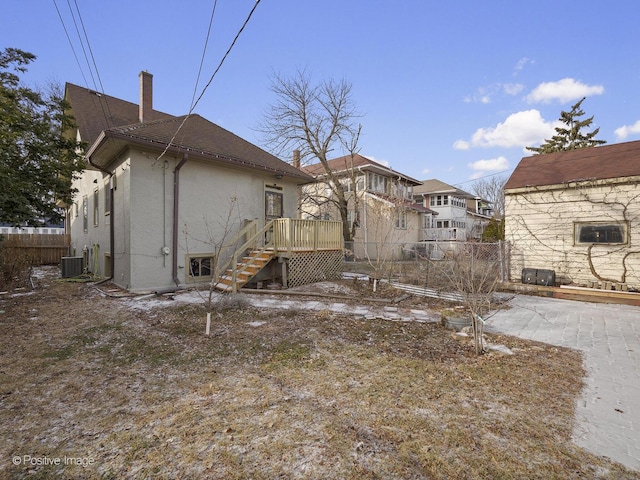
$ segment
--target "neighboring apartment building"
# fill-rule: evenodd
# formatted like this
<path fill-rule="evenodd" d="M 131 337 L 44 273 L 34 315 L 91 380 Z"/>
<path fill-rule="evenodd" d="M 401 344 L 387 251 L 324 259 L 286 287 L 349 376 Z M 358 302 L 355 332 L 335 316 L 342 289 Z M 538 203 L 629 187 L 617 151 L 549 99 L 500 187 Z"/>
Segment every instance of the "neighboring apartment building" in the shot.
<path fill-rule="evenodd" d="M 413 189 L 413 196 L 416 202 L 421 202 L 426 207 L 438 213 L 433 217 L 431 225 L 425 225 L 420 236 L 420 241 L 457 241 L 478 240 L 482 238 L 482 234 L 486 226 L 493 215 L 493 211 L 489 202 L 484 199 L 436 179 L 425 180 Z"/>
<path fill-rule="evenodd" d="M 399 258 L 405 245 L 419 242 L 424 225 L 432 225 L 437 213 L 426 205 L 414 202 L 414 190 L 421 182 L 361 155 L 357 154 L 332 159 L 328 163 L 333 173 L 343 185 L 348 207 L 348 221 L 350 226 L 355 226 L 355 233 L 352 246 L 345 246 L 358 258 L 378 258 L 382 257 Z M 318 163 L 301 168 L 302 170 L 316 179 L 316 183 L 302 186 L 301 217 L 329 220 L 342 220 L 335 202 L 335 195 L 328 181 L 326 172 L 322 164 Z"/>

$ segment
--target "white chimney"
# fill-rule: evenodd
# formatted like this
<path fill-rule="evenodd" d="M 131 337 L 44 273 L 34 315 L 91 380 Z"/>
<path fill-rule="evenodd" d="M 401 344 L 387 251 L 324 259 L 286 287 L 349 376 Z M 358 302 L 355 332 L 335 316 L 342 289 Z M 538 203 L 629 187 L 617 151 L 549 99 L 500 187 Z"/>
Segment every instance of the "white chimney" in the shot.
<path fill-rule="evenodd" d="M 140 83 L 140 92 L 139 115 L 139 122 L 142 123 L 146 120 L 150 120 L 151 117 L 153 93 L 153 75 L 146 71 L 141 71 L 139 75 Z"/>

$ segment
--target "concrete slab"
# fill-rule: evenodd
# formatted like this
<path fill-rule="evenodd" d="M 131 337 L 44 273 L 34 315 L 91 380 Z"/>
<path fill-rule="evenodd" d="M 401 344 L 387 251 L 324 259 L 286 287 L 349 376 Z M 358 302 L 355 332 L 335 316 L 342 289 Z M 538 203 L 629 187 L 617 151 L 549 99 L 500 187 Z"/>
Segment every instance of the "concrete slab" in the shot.
<path fill-rule="evenodd" d="M 588 303 L 579 301 L 517 295 L 509 303 L 510 309 L 501 310 L 488 319 L 485 328 L 486 333 L 496 332 L 580 350 L 584 353 L 585 368 L 587 372 L 586 385 L 576 407 L 576 425 L 574 429 L 574 441 L 580 446 L 599 456 L 606 456 L 632 469 L 640 471 L 640 307 L 621 305 Z"/>

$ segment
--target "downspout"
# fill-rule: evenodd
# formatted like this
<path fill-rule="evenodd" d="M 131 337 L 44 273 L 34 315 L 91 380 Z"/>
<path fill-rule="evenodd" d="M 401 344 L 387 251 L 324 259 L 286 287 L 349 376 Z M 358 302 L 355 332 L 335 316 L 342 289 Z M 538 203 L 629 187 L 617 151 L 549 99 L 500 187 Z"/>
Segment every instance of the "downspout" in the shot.
<path fill-rule="evenodd" d="M 181 286 L 178 277 L 178 226 L 179 204 L 179 178 L 180 170 L 187 161 L 188 159 L 188 154 L 184 153 L 181 161 L 179 162 L 174 171 L 174 189 L 173 194 L 174 198 L 173 207 L 173 224 L 172 231 L 173 235 L 172 242 L 172 274 L 173 280 L 177 287 Z"/>

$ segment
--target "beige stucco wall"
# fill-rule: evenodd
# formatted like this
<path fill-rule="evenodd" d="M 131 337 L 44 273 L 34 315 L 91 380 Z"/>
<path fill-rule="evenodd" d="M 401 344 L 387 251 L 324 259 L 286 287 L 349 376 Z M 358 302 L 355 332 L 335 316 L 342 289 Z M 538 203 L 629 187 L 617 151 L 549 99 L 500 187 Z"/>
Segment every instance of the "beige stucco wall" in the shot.
<path fill-rule="evenodd" d="M 406 228 L 396 228 L 396 221 L 397 208 L 390 203 L 369 195 L 364 195 L 361 201 L 361 211 L 360 215 L 361 227 L 357 229 L 354 241 L 354 253 L 357 258 L 369 258 L 374 261 L 377 259 L 383 261 L 397 260 L 402 258 L 402 247 L 408 243 L 420 242 L 421 214 L 411 209 L 406 209 Z"/>
<path fill-rule="evenodd" d="M 583 182 L 576 184 L 554 186 L 538 191 L 532 188 L 506 191 L 505 239 L 511 242 L 511 280 L 519 282 L 523 268 L 547 269 L 555 270 L 557 279 L 564 283 L 584 284 L 597 280 L 589 264 L 590 260 L 597 275 L 606 279 L 625 283 L 634 288 L 640 288 L 640 191 L 637 179 L 627 179 L 623 182 Z M 628 221 L 630 242 L 626 245 L 613 245 L 595 244 L 589 254 L 589 245 L 576 245 L 574 241 L 574 222 L 617 222 Z"/>
<path fill-rule="evenodd" d="M 69 230 L 71 237 L 71 256 L 85 256 L 85 266 L 92 274 L 103 275 L 105 271 L 105 253 L 110 252 L 109 237 L 109 231 L 110 215 L 105 215 L 104 202 L 105 204 L 104 189 L 109 177 L 97 170 L 85 170 L 82 178 L 75 180 L 73 186 L 79 190 L 74 197 L 73 205 L 67 210 Z M 83 222 L 83 199 L 86 195 L 87 203 L 87 229 L 85 233 Z M 98 202 L 97 225 L 94 221 L 94 209 L 95 201 L 93 191 L 98 187 Z"/>
<path fill-rule="evenodd" d="M 100 244 L 102 255 L 110 250 L 108 221 L 115 220 L 115 264 L 113 283 L 134 292 L 144 292 L 175 286 L 172 275 L 173 257 L 173 212 L 174 172 L 179 160 L 167 154 L 158 162 L 157 155 L 135 149 L 125 151 L 109 169 L 116 172 L 115 207 L 108 219 L 93 227 L 91 217 L 92 207 L 89 193 L 89 233 L 82 232 L 82 214 L 71 220 L 72 245 L 78 250 L 84 245 Z M 220 164 L 215 165 L 192 158 L 181 167 L 178 227 L 178 278 L 181 285 L 187 285 L 188 255 L 210 255 L 227 232 L 227 238 L 239 230 L 244 220 L 258 219 L 260 227 L 264 225 L 265 207 L 264 203 L 265 189 L 271 186 L 280 187 L 283 194 L 283 216 L 297 218 L 297 187 L 294 181 L 276 178 L 272 173 L 233 168 Z M 100 172 L 86 171 L 82 178 L 75 183 L 80 192 L 78 196 L 81 209 L 83 192 L 91 192 L 96 177 L 100 187 L 100 200 L 104 200 L 104 175 Z"/>

